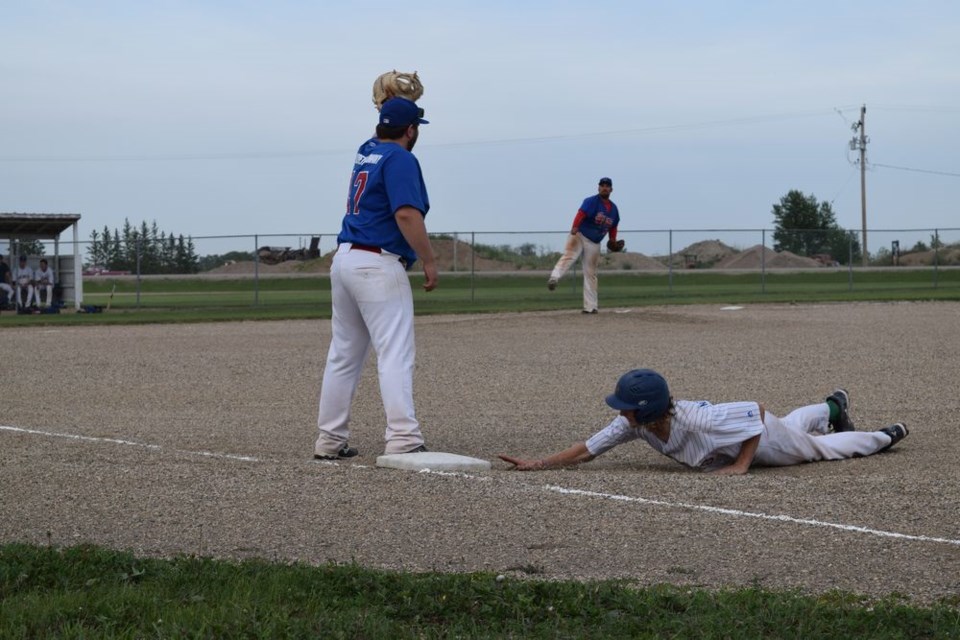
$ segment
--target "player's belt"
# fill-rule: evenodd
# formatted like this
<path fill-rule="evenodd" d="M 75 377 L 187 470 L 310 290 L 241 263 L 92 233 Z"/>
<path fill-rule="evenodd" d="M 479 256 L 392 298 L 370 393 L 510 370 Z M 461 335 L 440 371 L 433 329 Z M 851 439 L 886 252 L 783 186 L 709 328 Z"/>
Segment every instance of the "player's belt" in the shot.
<path fill-rule="evenodd" d="M 370 245 L 366 245 L 357 243 L 351 243 L 351 250 L 355 249 L 360 250 L 366 251 L 379 254 L 383 254 L 383 249 L 380 247 Z M 401 256 L 398 256 L 399 261 L 406 269 L 407 263 L 405 258 Z"/>

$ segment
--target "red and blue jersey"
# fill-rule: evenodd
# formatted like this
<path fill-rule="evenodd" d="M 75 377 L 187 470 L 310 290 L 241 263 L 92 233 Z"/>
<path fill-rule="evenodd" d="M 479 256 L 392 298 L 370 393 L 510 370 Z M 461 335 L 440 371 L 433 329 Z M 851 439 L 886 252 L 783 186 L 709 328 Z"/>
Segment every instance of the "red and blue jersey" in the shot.
<path fill-rule="evenodd" d="M 609 199 L 603 200 L 599 194 L 586 198 L 583 202 L 578 212 L 575 222 L 581 234 L 588 239 L 596 243 L 601 242 L 606 235 L 612 231 L 611 237 L 615 238 L 616 229 L 620 220 L 620 216 L 617 206 Z"/>
<path fill-rule="evenodd" d="M 425 216 L 429 209 L 429 201 L 419 162 L 415 156 L 400 145 L 393 142 L 382 142 L 372 139 L 364 143 L 358 151 L 351 177 L 346 213 L 338 239 L 338 243 L 349 242 L 379 247 L 384 250 L 402 256 L 406 261 L 408 269 L 418 258 L 403 236 L 395 218 L 396 211 L 407 205 L 418 210 Z"/>

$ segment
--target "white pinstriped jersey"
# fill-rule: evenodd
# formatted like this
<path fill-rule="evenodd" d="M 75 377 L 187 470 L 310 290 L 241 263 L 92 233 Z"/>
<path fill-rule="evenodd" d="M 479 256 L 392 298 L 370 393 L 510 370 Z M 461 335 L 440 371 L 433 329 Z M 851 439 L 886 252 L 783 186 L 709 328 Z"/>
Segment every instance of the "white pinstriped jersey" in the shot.
<path fill-rule="evenodd" d="M 48 265 L 46 271 L 39 268 L 34 271 L 34 278 L 37 284 L 48 284 L 53 285 L 55 282 L 53 271 Z"/>
<path fill-rule="evenodd" d="M 759 406 L 756 402 L 738 402 L 715 404 L 705 401 L 680 401 L 675 402 L 675 414 L 671 419 L 669 439 L 665 443 L 651 432 L 643 428 L 633 428 L 625 417 L 619 416 L 606 427 L 587 440 L 586 446 L 591 455 L 597 456 L 620 444 L 639 438 L 646 440 L 655 450 L 687 466 L 707 470 L 730 464 L 736 457 L 744 441 L 763 432 L 765 427 L 761 420 Z"/>

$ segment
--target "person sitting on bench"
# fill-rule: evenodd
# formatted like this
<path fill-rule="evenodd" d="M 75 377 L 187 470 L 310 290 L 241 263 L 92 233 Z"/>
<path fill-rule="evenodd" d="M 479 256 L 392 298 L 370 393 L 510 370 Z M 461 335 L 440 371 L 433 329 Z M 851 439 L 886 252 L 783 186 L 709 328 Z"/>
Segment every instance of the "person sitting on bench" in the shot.
<path fill-rule="evenodd" d="M 14 298 L 14 290 L 12 284 L 11 270 L 4 260 L 4 256 L 0 253 L 0 293 L 5 294 L 5 298 L 0 294 L 0 308 L 4 305 L 12 305 Z"/>
<path fill-rule="evenodd" d="M 21 255 L 15 276 L 16 286 L 16 304 L 18 308 L 26 308 L 30 306 L 34 291 L 34 276 L 33 269 L 28 266 L 26 256 Z M 26 298 L 24 301 L 23 294 L 26 290 Z"/>
<path fill-rule="evenodd" d="M 34 297 L 38 307 L 51 306 L 53 302 L 53 294 L 55 282 L 53 270 L 49 268 L 47 259 L 41 259 L 39 263 L 39 267 L 34 273 Z M 42 299 L 41 292 L 46 291 L 45 303 Z"/>

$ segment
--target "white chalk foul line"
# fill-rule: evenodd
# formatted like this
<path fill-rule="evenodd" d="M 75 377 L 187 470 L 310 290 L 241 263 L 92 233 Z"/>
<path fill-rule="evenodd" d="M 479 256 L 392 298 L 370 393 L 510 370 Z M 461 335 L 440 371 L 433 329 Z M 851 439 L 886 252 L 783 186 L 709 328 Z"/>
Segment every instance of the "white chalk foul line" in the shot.
<path fill-rule="evenodd" d="M 0 430 L 23 433 L 47 437 L 64 438 L 87 442 L 106 443 L 138 447 L 158 451 L 163 450 L 162 446 L 154 444 L 144 443 L 113 438 L 97 437 L 53 432 L 0 425 Z M 259 462 L 258 458 L 246 456 L 204 451 L 193 451 L 173 449 L 175 453 L 250 462 Z"/>
<path fill-rule="evenodd" d="M 538 488 L 564 495 L 581 496 L 707 512 L 738 517 L 743 517 L 828 528 L 890 538 L 913 541 L 939 543 L 960 546 L 960 540 L 954 539 L 897 533 L 853 525 L 848 525 L 782 515 L 773 515 L 712 506 L 660 500 L 561 487 L 554 485 L 543 485 Z M 133 446 L 161 452 L 163 446 L 113 438 L 86 436 L 53 432 L 0 425 L 0 430 L 83 441 Z M 174 449 L 175 453 L 250 462 L 260 462 L 259 458 L 247 456 L 204 451 L 193 451 Z M 436 471 L 424 469 L 418 473 L 433 475 L 485 481 L 488 477 L 458 472 Z M 350 468 L 376 468 L 351 463 Z M 339 466 L 336 461 L 327 463 Z"/>
<path fill-rule="evenodd" d="M 823 527 L 855 532 L 884 537 L 915 541 L 940 543 L 960 546 L 960 540 L 954 539 L 905 534 L 880 530 L 853 525 L 848 525 L 794 517 L 782 515 L 775 515 L 737 510 L 733 509 L 685 503 L 677 503 L 658 500 L 567 488 L 553 485 L 545 485 L 546 490 L 566 495 L 575 495 L 662 506 L 715 513 L 726 515 L 792 523 L 801 525 Z"/>
<path fill-rule="evenodd" d="M 848 525 L 782 515 L 773 515 L 712 506 L 652 499 L 561 487 L 554 485 L 543 485 L 536 488 L 564 495 L 580 496 L 660 506 L 713 513 L 738 517 L 751 518 L 842 530 L 876 536 L 912 541 L 938 543 L 960 546 L 960 539 L 954 539 L 897 533 L 854 525 Z M 465 478 L 463 479 L 486 481 L 489 477 L 460 472 L 450 472 L 422 469 L 417 473 L 432 475 Z"/>

